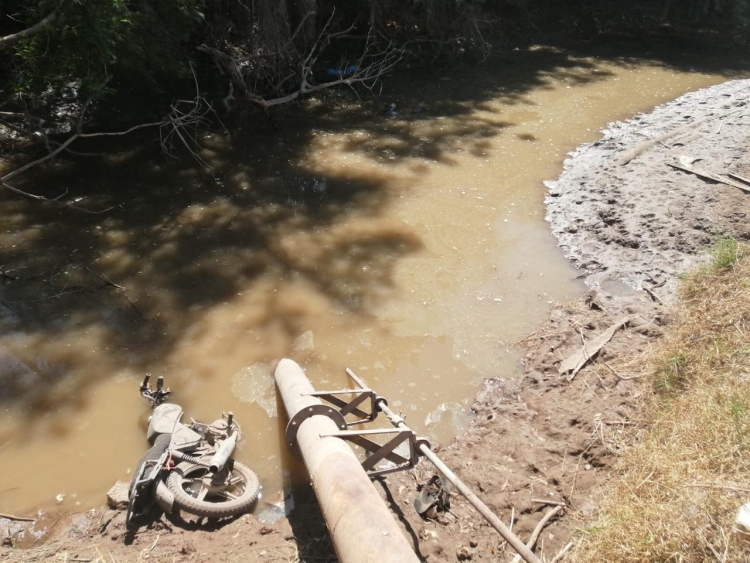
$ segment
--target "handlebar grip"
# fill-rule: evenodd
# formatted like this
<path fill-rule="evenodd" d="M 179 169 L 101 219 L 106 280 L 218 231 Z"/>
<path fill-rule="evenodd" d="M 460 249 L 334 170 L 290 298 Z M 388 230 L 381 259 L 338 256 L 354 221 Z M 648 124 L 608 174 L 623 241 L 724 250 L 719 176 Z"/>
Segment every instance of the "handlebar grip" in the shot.
<path fill-rule="evenodd" d="M 146 374 L 140 387 L 142 388 L 146 388 L 150 379 L 151 374 Z"/>
<path fill-rule="evenodd" d="M 156 387 L 158 391 L 161 391 L 163 387 L 164 383 L 164 378 L 163 376 L 159 376 L 157 379 L 157 382 Z"/>

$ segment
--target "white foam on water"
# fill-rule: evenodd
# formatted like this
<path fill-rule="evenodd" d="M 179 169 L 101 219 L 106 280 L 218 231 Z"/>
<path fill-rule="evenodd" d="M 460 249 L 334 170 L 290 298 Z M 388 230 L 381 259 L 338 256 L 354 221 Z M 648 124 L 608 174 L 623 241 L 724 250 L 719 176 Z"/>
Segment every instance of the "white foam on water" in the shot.
<path fill-rule="evenodd" d="M 241 401 L 248 403 L 254 403 L 259 406 L 272 418 L 277 417 L 277 407 L 272 365 L 268 363 L 256 363 L 242 369 L 233 375 L 231 381 L 232 394 Z"/>

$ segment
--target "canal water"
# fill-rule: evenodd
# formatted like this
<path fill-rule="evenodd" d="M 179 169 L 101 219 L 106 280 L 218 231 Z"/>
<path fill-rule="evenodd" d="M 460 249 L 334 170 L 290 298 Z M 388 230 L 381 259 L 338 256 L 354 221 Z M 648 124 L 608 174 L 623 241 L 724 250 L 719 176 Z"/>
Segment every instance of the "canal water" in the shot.
<path fill-rule="evenodd" d="M 199 133 L 197 150 L 211 171 L 185 156 L 162 155 L 156 132 L 82 147 L 102 155 L 61 160 L 27 175 L 20 188 L 52 198 L 66 191 L 68 200 L 92 210 L 118 206 L 103 214 L 87 214 L 1 194 L 0 232 L 0 496 L 1 511 L 26 515 L 38 510 L 81 510 L 102 504 L 106 490 L 118 479 L 127 480 L 147 445 L 144 431 L 149 409 L 136 390 L 144 374 L 163 375 L 188 416 L 206 422 L 231 409 L 244 430 L 237 456 L 260 474 L 266 498 L 274 498 L 300 468 L 285 453 L 280 435 L 286 422 L 272 382 L 273 361 L 286 356 L 300 362 L 318 390 L 347 387 L 344 368 L 352 368 L 420 433 L 444 443 L 469 423 L 472 398 L 485 377 L 517 378 L 523 367 L 513 343 L 538 327 L 553 304 L 576 299 L 584 290 L 544 223 L 544 180 L 558 176 L 566 154 L 583 142 L 595 140 L 605 125 L 697 89 L 725 81 L 727 72 L 710 73 L 650 58 L 589 57 L 538 47 L 468 71 L 401 71 L 376 99 L 310 100 L 268 120 L 239 114 L 226 118 L 230 136 L 220 129 Z"/>

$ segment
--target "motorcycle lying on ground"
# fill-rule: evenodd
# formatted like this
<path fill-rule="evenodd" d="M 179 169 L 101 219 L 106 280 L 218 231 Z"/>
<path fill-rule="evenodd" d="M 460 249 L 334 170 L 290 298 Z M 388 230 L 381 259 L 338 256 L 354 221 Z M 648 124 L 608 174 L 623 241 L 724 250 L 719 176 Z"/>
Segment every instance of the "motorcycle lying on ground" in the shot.
<path fill-rule="evenodd" d="M 164 390 L 164 378 L 159 376 L 155 390 L 149 384 L 150 375 L 146 375 L 139 389 L 141 395 L 149 401 L 153 410 L 148 423 L 147 438 L 152 447 L 139 462 L 129 488 L 126 524 L 131 527 L 152 509 L 154 500 L 169 515 L 177 509 L 196 516 L 216 519 L 236 516 L 248 512 L 257 500 L 260 490 L 259 480 L 253 471 L 231 457 L 242 432 L 231 412 L 208 425 L 191 420 L 187 425 L 181 422 L 183 411 L 179 405 L 165 402 L 171 394 L 170 389 Z"/>

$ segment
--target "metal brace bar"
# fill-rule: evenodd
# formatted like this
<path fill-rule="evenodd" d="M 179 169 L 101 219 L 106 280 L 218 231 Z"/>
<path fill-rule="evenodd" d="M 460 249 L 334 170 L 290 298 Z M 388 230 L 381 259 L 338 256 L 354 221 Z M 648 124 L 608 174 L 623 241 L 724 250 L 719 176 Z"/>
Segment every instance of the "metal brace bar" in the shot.
<path fill-rule="evenodd" d="M 395 454 L 394 450 L 405 441 L 413 438 L 413 434 L 410 432 L 404 432 L 399 434 L 383 445 L 377 451 L 372 453 L 363 463 L 363 468 L 367 471 L 375 467 L 375 465 L 383 459 L 391 457 L 391 454 L 399 457 L 403 457 L 399 454 Z M 410 460 L 404 459 L 405 463 Z"/>
<path fill-rule="evenodd" d="M 345 439 L 355 436 L 375 435 L 384 434 L 396 434 L 404 431 L 405 430 L 393 429 L 371 429 L 369 430 L 343 430 L 340 432 L 329 434 L 321 434 L 320 437 L 337 437 Z"/>
<path fill-rule="evenodd" d="M 377 430 L 353 431 L 345 431 L 329 434 L 321 435 L 321 437 L 337 437 L 349 441 L 371 453 L 361 464 L 370 477 L 373 477 L 410 468 L 416 465 L 418 459 L 415 446 L 416 440 L 414 434 L 411 430 L 400 430 L 396 429 L 386 430 Z M 385 444 L 379 444 L 365 437 L 380 434 L 396 435 Z M 394 451 L 399 445 L 407 441 L 409 442 L 410 457 L 406 458 Z M 375 465 L 385 459 L 395 464 L 395 467 L 377 470 L 373 469 Z"/>
<path fill-rule="evenodd" d="M 387 404 L 384 398 L 380 397 L 347 367 L 346 373 L 358 388 L 327 391 L 310 391 L 301 395 L 324 400 L 335 408 L 335 418 L 328 413 L 322 413 L 335 419 L 341 431 L 328 434 L 320 434 L 320 437 L 334 437 L 346 440 L 362 448 L 368 455 L 362 463 L 363 468 L 371 478 L 377 476 L 407 469 L 414 467 L 418 463 L 417 439 L 413 431 L 407 427 L 391 429 L 355 430 L 345 430 L 352 426 L 373 421 L 381 410 L 377 407 L 382 403 Z M 374 435 L 390 435 L 389 440 L 383 445 L 366 438 Z M 410 456 L 404 457 L 394 451 L 403 443 L 408 443 Z M 384 460 L 390 461 L 395 466 L 387 469 L 375 469 L 376 464 Z M 295 436 L 287 435 L 287 441 L 291 449 L 295 451 Z M 369 412 L 359 406 L 369 400 Z M 350 421 L 343 419 L 349 414 L 360 418 Z M 356 395 L 348 401 L 339 395 Z M 344 427 L 338 422 L 339 418 L 345 423 Z M 289 427 L 296 426 L 290 423 L 287 433 L 289 435 Z M 389 419 L 395 425 L 394 421 Z"/>
<path fill-rule="evenodd" d="M 361 418 L 353 421 L 347 421 L 348 425 L 360 424 L 374 420 L 376 413 L 374 395 L 370 390 L 366 392 L 362 392 L 355 398 L 348 402 L 328 392 L 317 393 L 316 396 L 338 407 L 343 417 L 350 413 Z M 370 412 L 368 413 L 356 407 L 369 398 L 370 400 Z M 359 393 L 355 391 L 351 393 Z"/>

